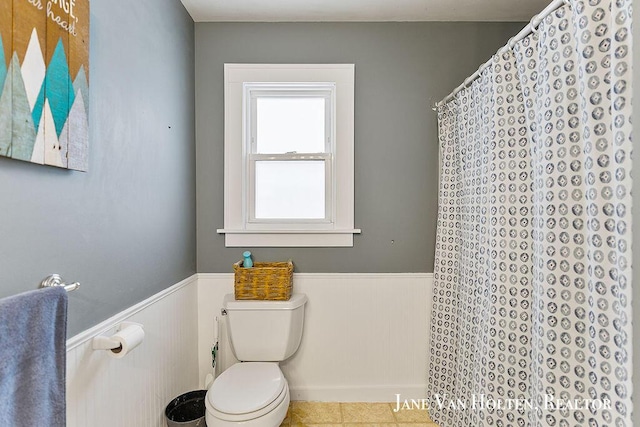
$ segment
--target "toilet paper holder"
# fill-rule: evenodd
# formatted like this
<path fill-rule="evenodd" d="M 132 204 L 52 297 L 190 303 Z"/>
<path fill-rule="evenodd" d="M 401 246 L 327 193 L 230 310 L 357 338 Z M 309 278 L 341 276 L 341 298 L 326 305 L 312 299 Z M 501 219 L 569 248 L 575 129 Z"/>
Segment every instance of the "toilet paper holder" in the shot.
<path fill-rule="evenodd" d="M 95 336 L 92 341 L 92 346 L 93 350 L 109 350 L 115 353 L 119 353 L 122 349 L 121 343 L 111 337 L 103 336 Z M 143 327 L 143 325 L 138 323 L 132 322 L 123 322 L 116 328 L 116 333 L 117 333 L 130 326 L 138 326 Z"/>

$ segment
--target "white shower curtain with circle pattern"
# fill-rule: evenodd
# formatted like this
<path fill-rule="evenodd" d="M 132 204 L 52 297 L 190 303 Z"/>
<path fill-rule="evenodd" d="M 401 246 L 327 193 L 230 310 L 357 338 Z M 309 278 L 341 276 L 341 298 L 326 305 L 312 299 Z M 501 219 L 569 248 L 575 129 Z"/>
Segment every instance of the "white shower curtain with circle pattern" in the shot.
<path fill-rule="evenodd" d="M 428 397 L 431 416 L 441 427 L 466 427 L 485 426 L 631 427 L 631 150 L 631 0 L 572 0 L 543 20 L 537 31 L 515 45 L 514 49 L 497 54 L 479 78 L 438 110 L 438 117 L 442 160 L 428 385 Z"/>

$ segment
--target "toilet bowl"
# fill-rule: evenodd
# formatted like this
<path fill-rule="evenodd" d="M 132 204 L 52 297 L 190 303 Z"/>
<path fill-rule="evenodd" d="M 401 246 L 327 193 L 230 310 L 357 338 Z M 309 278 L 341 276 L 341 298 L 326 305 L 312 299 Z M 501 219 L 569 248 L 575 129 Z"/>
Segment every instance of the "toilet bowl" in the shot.
<path fill-rule="evenodd" d="M 285 377 L 276 362 L 246 362 L 234 365 L 220 375 L 208 391 L 205 403 L 207 411 L 206 421 L 208 426 L 234 426 L 238 425 L 249 426 L 275 426 L 280 424 L 285 417 L 290 401 L 289 389 Z"/>
<path fill-rule="evenodd" d="M 206 421 L 208 427 L 228 427 L 232 426 L 261 427 L 278 427 L 286 416 L 290 400 L 289 386 L 278 363 L 292 356 L 298 348 L 301 340 L 306 296 L 301 294 L 293 295 L 289 301 L 235 301 L 231 293 L 225 297 L 224 306 L 227 316 L 226 322 L 232 351 L 240 362 L 227 369 L 213 382 L 206 395 Z"/>

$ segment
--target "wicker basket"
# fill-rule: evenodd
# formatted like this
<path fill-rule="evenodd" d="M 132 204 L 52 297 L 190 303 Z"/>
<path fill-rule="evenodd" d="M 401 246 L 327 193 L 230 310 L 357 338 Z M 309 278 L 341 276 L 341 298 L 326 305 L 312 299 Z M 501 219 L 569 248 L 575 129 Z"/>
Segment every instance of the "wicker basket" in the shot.
<path fill-rule="evenodd" d="M 235 275 L 234 286 L 235 300 L 277 300 L 282 301 L 289 300 L 292 292 L 293 270 L 293 262 L 290 260 L 286 262 L 256 262 L 252 268 L 243 268 L 243 261 L 239 261 L 233 265 Z"/>

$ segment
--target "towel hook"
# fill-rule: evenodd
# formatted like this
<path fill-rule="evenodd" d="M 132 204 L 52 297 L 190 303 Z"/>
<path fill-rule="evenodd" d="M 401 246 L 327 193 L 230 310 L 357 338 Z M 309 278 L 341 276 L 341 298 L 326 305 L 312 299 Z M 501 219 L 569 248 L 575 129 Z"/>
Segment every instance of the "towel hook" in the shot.
<path fill-rule="evenodd" d="M 56 274 L 52 274 L 43 279 L 40 285 L 40 288 L 55 287 L 62 287 L 68 292 L 74 291 L 80 287 L 80 283 L 76 282 L 69 284 L 64 283 L 60 275 Z"/>

